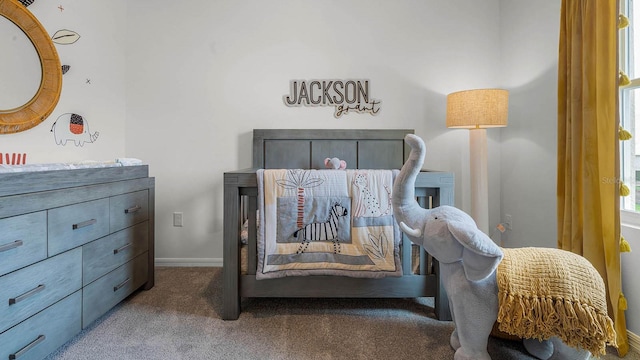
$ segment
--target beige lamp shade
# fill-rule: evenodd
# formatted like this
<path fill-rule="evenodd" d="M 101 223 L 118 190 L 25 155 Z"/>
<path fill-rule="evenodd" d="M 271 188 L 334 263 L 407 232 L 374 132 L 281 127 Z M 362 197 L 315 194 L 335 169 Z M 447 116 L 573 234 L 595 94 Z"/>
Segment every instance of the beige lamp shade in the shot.
<path fill-rule="evenodd" d="M 501 89 L 478 89 L 456 92 L 452 93 L 447 96 L 447 107 L 446 126 L 449 128 L 479 128 L 502 127 L 507 126 L 508 104 L 508 91 Z"/>

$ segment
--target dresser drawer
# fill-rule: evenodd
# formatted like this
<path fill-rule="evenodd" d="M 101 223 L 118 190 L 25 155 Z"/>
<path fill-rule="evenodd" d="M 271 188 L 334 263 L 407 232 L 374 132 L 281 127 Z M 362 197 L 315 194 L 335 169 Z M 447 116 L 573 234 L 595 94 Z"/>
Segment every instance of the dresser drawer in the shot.
<path fill-rule="evenodd" d="M 149 209 L 148 191 L 145 190 L 110 197 L 110 232 L 114 232 L 144 221 L 148 219 Z"/>
<path fill-rule="evenodd" d="M 81 331 L 81 290 L 76 292 L 41 312 L 5 332 L 0 334 L 0 359 L 9 359 L 14 358 L 19 360 L 24 359 L 43 359 Z"/>
<path fill-rule="evenodd" d="M 83 288 L 83 328 L 86 327 L 146 282 L 148 274 L 148 262 L 147 253 L 145 252 L 132 260 L 109 273 Z"/>
<path fill-rule="evenodd" d="M 39 212 L 2 219 L 0 219 L 0 276 L 43 259 L 47 258 L 47 219 L 45 210 Z"/>
<path fill-rule="evenodd" d="M 109 198 L 96 200 L 48 210 L 48 246 L 49 256 L 51 256 L 107 235 L 109 232 Z"/>
<path fill-rule="evenodd" d="M 142 253 L 148 250 L 149 231 L 148 230 L 148 221 L 143 222 L 87 244 L 82 247 L 83 251 L 83 285 L 87 285 L 103 275 L 111 271 Z"/>
<path fill-rule="evenodd" d="M 0 277 L 0 332 L 4 331 L 14 325 L 81 288 L 82 284 L 82 270 L 81 266 L 82 258 L 81 247 L 70 251 Z"/>

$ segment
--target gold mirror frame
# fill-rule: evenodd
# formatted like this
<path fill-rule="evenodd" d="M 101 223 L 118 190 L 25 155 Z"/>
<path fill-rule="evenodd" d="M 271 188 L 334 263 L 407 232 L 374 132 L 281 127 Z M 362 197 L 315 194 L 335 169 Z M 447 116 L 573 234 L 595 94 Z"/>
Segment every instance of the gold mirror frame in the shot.
<path fill-rule="evenodd" d="M 12 22 L 24 32 L 34 45 L 40 61 L 42 73 L 40 86 L 34 97 L 22 106 L 8 110 L 0 110 L 0 134 L 7 134 L 20 132 L 32 128 L 44 121 L 53 111 L 59 100 L 62 84 L 62 69 L 56 49 L 47 32 L 41 24 L 25 6 L 15 0 L 0 0 L 0 14 Z"/>

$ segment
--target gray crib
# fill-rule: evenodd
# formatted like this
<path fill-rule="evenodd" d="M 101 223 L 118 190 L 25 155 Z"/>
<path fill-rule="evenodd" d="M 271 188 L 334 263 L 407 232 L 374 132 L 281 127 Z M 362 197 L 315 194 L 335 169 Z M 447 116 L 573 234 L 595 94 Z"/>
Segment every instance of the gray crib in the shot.
<path fill-rule="evenodd" d="M 446 294 L 439 280 L 438 263 L 424 249 L 413 244 L 404 236 L 401 245 L 402 276 L 375 279 L 337 276 L 309 276 L 256 280 L 257 256 L 256 229 L 256 217 L 247 214 L 256 214 L 258 189 L 256 169 L 320 169 L 325 167 L 324 158 L 337 157 L 346 161 L 349 168 L 366 169 L 399 169 L 407 158 L 410 150 L 404 142 L 404 136 L 415 131 L 403 129 L 381 130 L 317 129 L 255 129 L 253 133 L 253 169 L 224 172 L 224 304 L 222 317 L 226 320 L 238 319 L 240 312 L 240 298 L 246 297 L 367 298 L 402 298 L 435 297 L 435 313 L 438 319 L 451 320 Z M 422 171 L 417 178 L 415 192 L 419 203 L 424 207 L 454 204 L 454 177 L 452 173 L 436 171 Z M 247 222 L 247 246 L 240 241 L 242 227 Z"/>

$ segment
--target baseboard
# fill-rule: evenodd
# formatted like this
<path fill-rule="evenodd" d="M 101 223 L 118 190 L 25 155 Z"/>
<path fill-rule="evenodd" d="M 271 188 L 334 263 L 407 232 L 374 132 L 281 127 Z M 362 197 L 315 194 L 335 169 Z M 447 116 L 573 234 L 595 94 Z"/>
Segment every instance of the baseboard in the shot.
<path fill-rule="evenodd" d="M 628 339 L 630 350 L 636 353 L 640 354 L 640 336 L 629 331 L 627 331 Z"/>
<path fill-rule="evenodd" d="M 223 267 L 223 258 L 155 258 L 155 266 L 176 267 Z"/>

